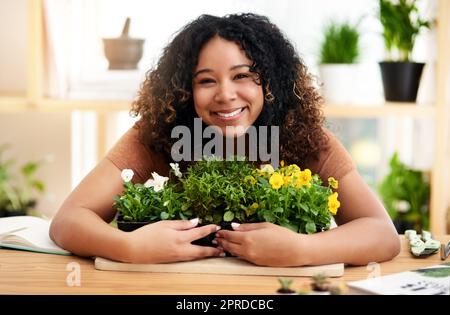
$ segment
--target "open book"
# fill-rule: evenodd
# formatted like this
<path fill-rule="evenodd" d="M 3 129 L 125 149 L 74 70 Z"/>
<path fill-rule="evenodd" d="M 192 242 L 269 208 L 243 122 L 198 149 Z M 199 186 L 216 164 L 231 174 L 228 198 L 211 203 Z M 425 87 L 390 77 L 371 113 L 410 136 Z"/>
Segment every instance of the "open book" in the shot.
<path fill-rule="evenodd" d="M 439 265 L 435 265 L 415 270 L 397 273 L 394 274 L 346 283 L 350 288 L 350 293 L 356 294 L 363 293 L 389 295 L 450 295 L 450 263 L 444 263 Z"/>
<path fill-rule="evenodd" d="M 0 218 L 0 247 L 31 251 L 44 253 L 65 255 L 69 255 L 71 253 L 59 247 L 50 239 L 49 234 L 50 221 L 38 217 L 28 216 L 16 216 L 12 217 Z"/>

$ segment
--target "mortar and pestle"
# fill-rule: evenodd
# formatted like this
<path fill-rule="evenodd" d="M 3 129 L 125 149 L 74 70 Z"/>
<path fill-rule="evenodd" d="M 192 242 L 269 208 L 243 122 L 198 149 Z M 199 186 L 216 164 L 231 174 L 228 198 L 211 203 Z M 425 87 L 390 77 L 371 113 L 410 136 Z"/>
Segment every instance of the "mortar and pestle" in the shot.
<path fill-rule="evenodd" d="M 105 55 L 109 63 L 109 70 L 124 70 L 137 69 L 137 65 L 143 54 L 143 49 L 144 39 L 134 38 L 129 37 L 130 19 L 131 18 L 127 17 L 123 27 L 121 36 L 116 38 L 103 38 L 104 50 Z"/>

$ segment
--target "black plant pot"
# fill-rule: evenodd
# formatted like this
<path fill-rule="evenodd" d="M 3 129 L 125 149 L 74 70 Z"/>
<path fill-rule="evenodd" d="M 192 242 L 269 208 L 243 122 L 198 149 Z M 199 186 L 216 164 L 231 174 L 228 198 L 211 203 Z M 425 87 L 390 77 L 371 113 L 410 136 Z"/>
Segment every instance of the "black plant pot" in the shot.
<path fill-rule="evenodd" d="M 194 245 L 206 246 L 213 247 L 217 247 L 217 245 L 212 243 L 213 239 L 214 241 L 215 235 L 217 233 L 214 232 L 203 238 L 190 242 Z M 231 226 L 231 222 L 220 222 L 221 229 L 224 230 L 233 230 Z M 199 226 L 203 226 L 208 224 L 199 224 Z"/>
<path fill-rule="evenodd" d="M 386 101 L 404 102 L 415 102 L 416 100 L 420 81 L 425 63 L 405 62 L 379 62 L 380 66 L 385 98 Z"/>
<path fill-rule="evenodd" d="M 416 226 L 415 222 L 407 221 L 403 219 L 398 219 L 398 218 L 393 221 L 393 222 L 396 229 L 399 234 L 404 234 L 406 230 L 412 230 L 416 228 Z"/>
<path fill-rule="evenodd" d="M 5 209 L 0 209 L 0 217 L 7 217 L 20 216 L 24 216 L 28 214 L 26 209 L 24 209 L 12 211 Z"/>
<path fill-rule="evenodd" d="M 123 218 L 124 217 L 118 216 L 117 221 L 117 225 L 118 229 L 119 229 L 126 232 L 131 232 L 150 223 L 151 222 L 140 222 L 124 221 Z"/>

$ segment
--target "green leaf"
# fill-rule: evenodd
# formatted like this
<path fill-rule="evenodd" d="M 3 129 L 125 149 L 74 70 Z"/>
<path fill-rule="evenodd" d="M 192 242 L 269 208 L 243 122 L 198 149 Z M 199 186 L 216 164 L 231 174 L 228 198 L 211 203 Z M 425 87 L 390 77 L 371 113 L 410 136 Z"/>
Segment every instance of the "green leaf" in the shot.
<path fill-rule="evenodd" d="M 231 211 L 226 211 L 223 216 L 224 221 L 227 222 L 231 222 L 234 218 L 234 213 Z"/>
<path fill-rule="evenodd" d="M 161 212 L 160 216 L 161 220 L 167 220 L 169 218 L 169 214 L 166 212 Z"/>
<path fill-rule="evenodd" d="M 313 222 L 308 222 L 305 227 L 306 228 L 306 232 L 309 234 L 315 233 L 316 231 L 316 224 Z"/>

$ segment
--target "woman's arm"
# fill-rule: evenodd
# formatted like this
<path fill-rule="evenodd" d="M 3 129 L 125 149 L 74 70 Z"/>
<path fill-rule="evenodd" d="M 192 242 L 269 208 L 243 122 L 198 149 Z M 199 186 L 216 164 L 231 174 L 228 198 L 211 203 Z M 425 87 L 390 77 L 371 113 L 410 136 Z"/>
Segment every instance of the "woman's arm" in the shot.
<path fill-rule="evenodd" d="M 354 265 L 364 265 L 370 262 L 379 262 L 389 260 L 396 256 L 400 250 L 400 243 L 398 235 L 385 209 L 355 169 L 340 179 L 338 192 L 341 205 L 336 220 L 339 226 L 328 231 L 309 235 L 295 233 L 285 228 L 268 223 L 242 224 L 233 231 L 220 230 L 218 242 L 225 250 L 259 265 L 278 266 L 318 265 L 342 262 Z"/>
<path fill-rule="evenodd" d="M 192 245 L 190 242 L 216 231 L 216 225 L 211 225 L 195 228 L 198 222 L 194 221 L 163 221 L 145 226 L 132 232 L 123 232 L 107 224 L 115 217 L 115 211 L 112 207 L 114 196 L 121 193 L 123 189 L 121 176 L 121 172 L 109 159 L 103 159 L 83 180 L 65 201 L 52 221 L 50 229 L 50 237 L 59 245 L 75 254 L 82 256 L 99 256 L 115 260 L 126 262 L 152 263 L 188 260 L 210 256 L 217 256 L 223 253 L 219 249 Z"/>

